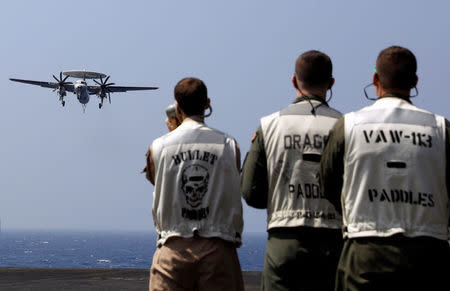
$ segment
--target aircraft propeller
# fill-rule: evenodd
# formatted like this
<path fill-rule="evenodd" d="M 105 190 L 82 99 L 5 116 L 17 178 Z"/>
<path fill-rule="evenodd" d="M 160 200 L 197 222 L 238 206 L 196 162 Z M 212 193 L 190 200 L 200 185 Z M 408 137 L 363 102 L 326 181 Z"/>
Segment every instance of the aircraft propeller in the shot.
<path fill-rule="evenodd" d="M 101 104 L 99 104 L 100 109 L 103 103 L 103 98 L 107 97 L 106 96 L 106 94 L 108 94 L 108 98 L 110 105 L 111 103 L 111 101 L 110 92 L 108 88 L 108 86 L 111 86 L 116 84 L 114 83 L 107 83 L 108 79 L 109 81 L 110 76 L 107 76 L 105 80 L 102 79 L 102 77 L 100 77 L 100 81 L 99 83 L 96 79 L 92 80 L 100 86 L 99 96 L 101 99 Z"/>
<path fill-rule="evenodd" d="M 60 76 L 59 80 L 54 74 L 53 77 L 57 82 L 58 83 L 58 87 L 54 89 L 54 91 L 58 90 L 58 93 L 61 99 L 63 97 L 66 95 L 66 91 L 64 86 L 67 84 L 71 84 L 69 82 L 65 82 L 69 76 L 66 76 L 63 80 L 62 73 L 63 72 L 60 72 Z"/>

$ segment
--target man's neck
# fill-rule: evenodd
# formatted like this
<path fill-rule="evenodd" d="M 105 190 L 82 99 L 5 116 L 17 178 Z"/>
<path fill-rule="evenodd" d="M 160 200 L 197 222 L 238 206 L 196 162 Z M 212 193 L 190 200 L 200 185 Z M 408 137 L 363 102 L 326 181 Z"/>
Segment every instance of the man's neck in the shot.
<path fill-rule="evenodd" d="M 308 90 L 302 89 L 298 90 L 297 88 L 297 96 L 295 97 L 299 98 L 305 96 L 311 96 L 311 95 L 319 97 L 325 100 L 326 93 L 326 89 L 324 90 L 319 89 L 313 90 Z"/>
<path fill-rule="evenodd" d="M 183 116 L 182 122 L 189 121 L 194 121 L 204 123 L 204 117 L 200 115 L 194 115 L 190 116 Z"/>
<path fill-rule="evenodd" d="M 408 96 L 409 98 L 410 94 L 410 90 L 408 89 L 385 89 L 381 87 L 380 87 L 378 88 L 377 89 L 377 94 L 378 98 L 391 94 L 391 95 Z"/>

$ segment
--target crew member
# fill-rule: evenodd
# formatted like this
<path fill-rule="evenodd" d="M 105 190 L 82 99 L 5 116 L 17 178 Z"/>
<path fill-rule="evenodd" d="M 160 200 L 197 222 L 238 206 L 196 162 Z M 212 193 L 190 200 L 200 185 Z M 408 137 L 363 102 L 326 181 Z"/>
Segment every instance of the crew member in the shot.
<path fill-rule="evenodd" d="M 169 131 L 169 132 L 175 129 L 180 125 L 180 121 L 178 119 L 176 112 L 176 106 L 175 104 L 171 104 L 166 108 L 165 113 L 166 111 L 166 116 L 165 123 Z M 147 176 L 147 170 L 147 164 L 140 173 L 146 173 Z M 146 159 L 149 157 L 150 151 L 148 150 L 146 154 Z"/>
<path fill-rule="evenodd" d="M 345 241 L 337 272 L 337 290 L 449 290 L 449 246 L 448 242 L 449 206 L 449 142 L 450 124 L 445 118 L 414 106 L 411 102 L 410 93 L 418 82 L 416 57 L 409 49 L 393 45 L 381 51 L 378 56 L 373 81 L 378 99 L 374 104 L 358 111 L 347 114 L 337 122 L 332 130 L 322 158 L 320 175 L 322 191 L 338 210 L 342 210 Z"/>
<path fill-rule="evenodd" d="M 207 88 L 201 80 L 194 78 L 184 78 L 175 87 L 174 93 L 179 119 L 182 123 L 177 128 L 155 140 L 149 150 L 147 161 L 147 177 L 151 183 L 155 185 L 152 213 L 155 226 L 158 234 L 157 249 L 154 254 L 150 278 L 150 290 L 243 290 L 243 278 L 236 250 L 241 243 L 241 235 L 243 226 L 241 196 L 239 186 L 240 154 L 237 142 L 230 136 L 204 125 L 204 110 L 209 107 L 210 100 L 207 96 Z"/>
<path fill-rule="evenodd" d="M 262 209 L 267 208 L 267 220 L 268 238 L 265 257 L 262 284 L 262 290 L 333 290 L 336 268 L 342 244 L 341 225 L 341 217 L 320 191 L 317 177 L 321 155 L 326 142 L 328 133 L 341 114 L 328 106 L 326 99 L 327 92 L 333 86 L 332 63 L 329 57 L 322 52 L 313 50 L 304 53 L 297 58 L 292 84 L 296 90 L 296 100 L 284 109 L 262 118 L 260 126 L 252 138 L 252 143 L 243 166 L 241 181 L 241 190 L 248 205 Z"/>
<path fill-rule="evenodd" d="M 180 121 L 178 119 L 176 112 L 176 105 L 174 104 L 170 104 L 166 109 L 166 117 L 167 115 L 165 122 L 169 131 L 171 131 L 175 129 L 180 125 Z"/>

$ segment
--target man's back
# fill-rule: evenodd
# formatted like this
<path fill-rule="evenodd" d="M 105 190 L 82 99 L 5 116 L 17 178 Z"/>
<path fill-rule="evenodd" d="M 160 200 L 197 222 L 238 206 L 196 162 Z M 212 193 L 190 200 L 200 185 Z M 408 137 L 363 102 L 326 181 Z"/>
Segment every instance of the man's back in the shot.
<path fill-rule="evenodd" d="M 155 192 L 153 212 L 156 219 L 155 225 L 161 236 L 159 243 L 163 243 L 170 236 L 190 237 L 195 230 L 200 236 L 210 237 L 217 236 L 229 241 L 239 244 L 243 225 L 242 216 L 242 209 L 240 201 L 239 174 L 236 164 L 235 142 L 233 138 L 221 132 L 208 127 L 202 123 L 194 121 L 185 121 L 178 128 L 156 140 L 152 145 L 155 168 Z M 220 225 L 229 225 L 225 229 Z"/>
<path fill-rule="evenodd" d="M 341 114 L 337 111 L 318 101 L 299 98 L 296 103 L 292 104 L 278 112 L 262 118 L 261 123 L 262 138 L 264 142 L 264 148 L 266 155 L 269 181 L 267 209 L 268 213 L 268 229 L 279 227 L 294 227 L 303 226 L 341 229 L 341 218 L 332 205 L 326 200 L 320 192 L 317 176 L 320 159 L 329 131 Z"/>
<path fill-rule="evenodd" d="M 346 195 L 344 206 L 347 210 L 344 218 L 345 234 L 350 237 L 373 236 L 385 236 L 397 233 L 412 237 L 425 235 L 446 240 L 448 235 L 446 218 L 448 199 L 446 186 L 445 135 L 445 119 L 418 108 L 403 99 L 396 97 L 385 97 L 380 99 L 373 105 L 356 112 L 345 114 L 345 148 L 344 159 L 346 175 L 342 191 Z"/>

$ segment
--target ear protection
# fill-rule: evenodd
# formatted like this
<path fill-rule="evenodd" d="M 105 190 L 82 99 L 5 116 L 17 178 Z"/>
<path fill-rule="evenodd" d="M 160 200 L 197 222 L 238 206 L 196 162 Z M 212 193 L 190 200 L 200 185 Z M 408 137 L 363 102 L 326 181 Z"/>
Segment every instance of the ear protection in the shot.
<path fill-rule="evenodd" d="M 333 84 L 333 76 L 330 76 L 329 80 L 329 84 L 327 88 L 327 89 L 331 89 L 331 88 Z"/>
<path fill-rule="evenodd" d="M 209 113 L 205 114 L 204 115 L 205 118 L 211 116 L 213 110 L 212 109 L 211 105 L 209 104 L 207 108 L 209 109 Z"/>

